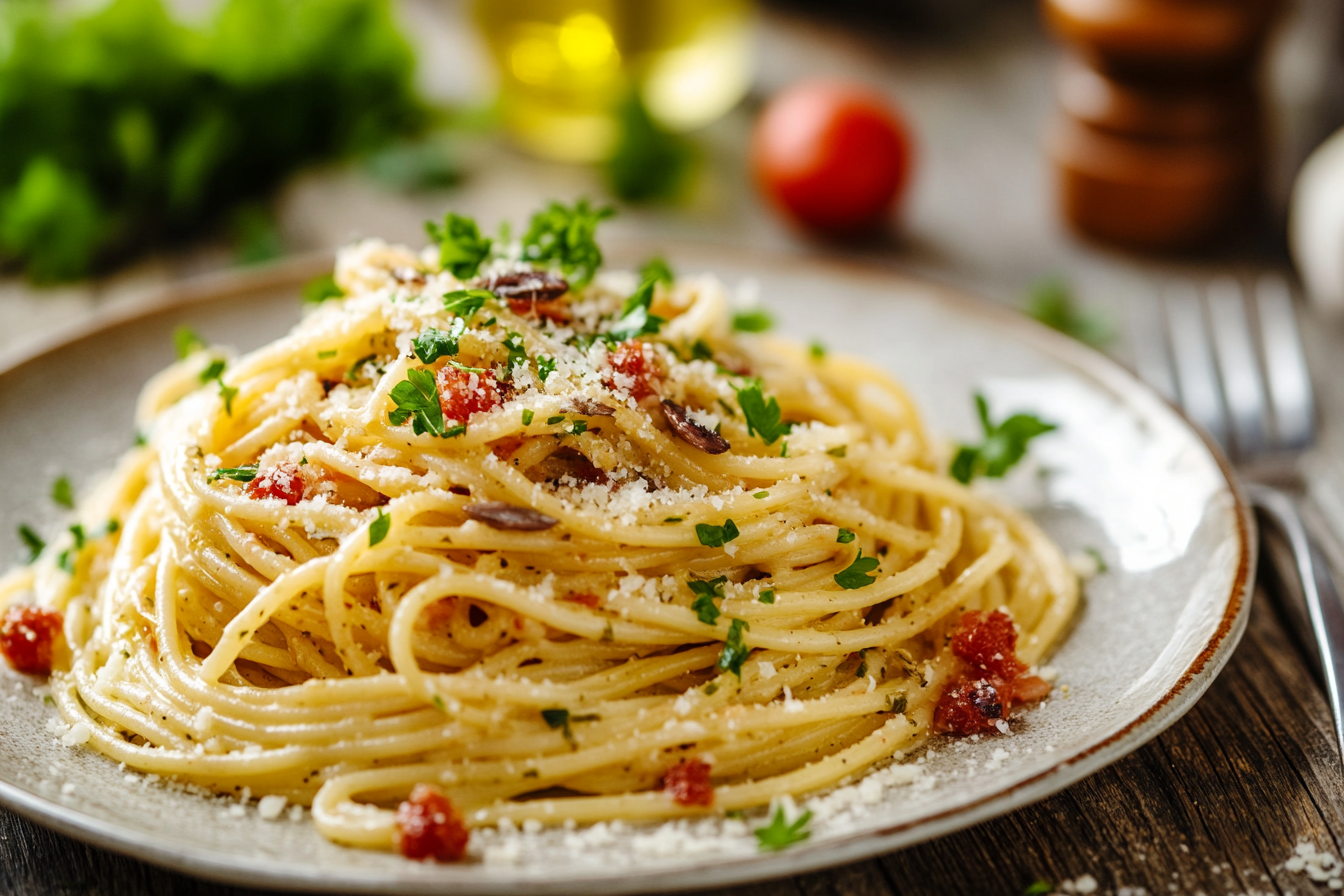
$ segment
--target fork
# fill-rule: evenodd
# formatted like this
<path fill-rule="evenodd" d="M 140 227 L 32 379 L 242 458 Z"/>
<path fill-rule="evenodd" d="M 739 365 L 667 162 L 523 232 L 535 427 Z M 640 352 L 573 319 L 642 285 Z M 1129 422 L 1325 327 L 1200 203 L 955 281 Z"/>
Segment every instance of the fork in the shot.
<path fill-rule="evenodd" d="M 1172 282 L 1162 291 L 1156 314 L 1131 314 L 1130 319 L 1135 368 L 1139 376 L 1180 407 L 1222 447 L 1234 464 L 1245 491 L 1263 527 L 1278 534 L 1291 556 L 1290 562 L 1273 550 L 1265 551 L 1285 587 L 1274 589 L 1305 642 L 1316 644 L 1320 672 L 1333 715 L 1336 738 L 1344 761 L 1344 608 L 1321 547 L 1309 533 L 1293 496 L 1275 484 L 1300 484 L 1298 462 L 1315 436 L 1315 407 L 1309 373 L 1289 287 L 1283 278 L 1266 274 L 1248 288 L 1230 275 L 1210 279 L 1202 288 L 1191 282 Z"/>

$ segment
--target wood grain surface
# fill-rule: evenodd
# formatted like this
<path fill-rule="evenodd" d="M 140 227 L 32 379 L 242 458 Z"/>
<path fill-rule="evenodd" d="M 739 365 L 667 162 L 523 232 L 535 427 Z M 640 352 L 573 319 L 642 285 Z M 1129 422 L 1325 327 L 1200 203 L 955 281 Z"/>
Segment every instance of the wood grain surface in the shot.
<path fill-rule="evenodd" d="M 1101 893 L 1196 894 L 1307 894 L 1332 891 L 1282 867 L 1303 838 L 1337 855 L 1344 846 L 1344 773 L 1331 738 L 1329 710 L 1296 642 L 1262 592 L 1255 601 L 1248 630 L 1229 665 L 1202 700 L 1174 726 L 1136 753 L 1045 801 L 956 834 L 872 860 L 794 878 L 716 891 L 714 896 L 866 896 L 956 894 L 1017 896 L 1038 879 L 1058 883 L 1091 874 Z M 222 896 L 256 892 L 204 882 L 84 845 L 0 810 L 0 892 L 9 896 L 195 896 Z"/>

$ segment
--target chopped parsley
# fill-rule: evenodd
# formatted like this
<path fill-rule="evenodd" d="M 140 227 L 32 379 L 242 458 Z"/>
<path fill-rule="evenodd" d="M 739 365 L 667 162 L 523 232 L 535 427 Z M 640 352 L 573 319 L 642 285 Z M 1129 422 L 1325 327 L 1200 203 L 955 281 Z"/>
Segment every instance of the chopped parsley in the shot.
<path fill-rule="evenodd" d="M 722 526 L 718 526 L 702 523 L 696 524 L 695 530 L 698 539 L 703 546 L 710 547 L 720 547 L 738 537 L 740 532 L 733 520 L 727 519 Z"/>
<path fill-rule="evenodd" d="M 812 811 L 805 811 L 791 824 L 787 822 L 783 806 L 777 806 L 768 825 L 753 830 L 761 851 L 779 851 L 797 843 L 807 840 L 810 836 L 807 826 L 812 816 Z"/>
<path fill-rule="evenodd" d="M 731 321 L 733 330 L 740 332 L 747 332 L 754 333 L 765 332 L 773 328 L 774 322 L 773 316 L 763 309 L 754 309 L 750 310 L 734 313 Z"/>
<path fill-rule="evenodd" d="M 40 556 L 46 545 L 44 539 L 30 526 L 22 523 L 18 528 L 18 534 L 28 552 L 27 562 L 32 563 Z"/>
<path fill-rule="evenodd" d="M 758 597 L 758 601 L 765 604 L 774 604 L 776 595 L 774 588 L 761 591 Z"/>
<path fill-rule="evenodd" d="M 62 507 L 73 510 L 75 502 L 73 487 L 67 476 L 61 475 L 53 482 L 50 495 L 52 501 Z"/>
<path fill-rule="evenodd" d="M 698 620 L 707 625 L 714 626 L 721 612 L 714 602 L 713 594 L 701 593 L 692 604 L 692 608 L 697 614 Z"/>
<path fill-rule="evenodd" d="M 567 709 L 559 708 L 541 710 L 541 714 L 548 727 L 553 730 L 562 729 L 565 740 L 573 744 L 570 714 Z"/>
<path fill-rule="evenodd" d="M 466 424 L 459 424 L 445 430 L 442 437 L 446 439 L 459 437 L 465 434 L 466 430 Z"/>
<path fill-rule="evenodd" d="M 363 371 L 366 366 L 370 364 L 374 364 L 375 368 L 380 375 L 384 372 L 383 368 L 376 364 L 377 354 L 370 354 L 355 361 L 347 371 L 344 378 L 352 382 L 356 382 L 363 375 Z"/>
<path fill-rule="evenodd" d="M 788 443 L 786 439 L 782 444 L 780 456 L 781 458 L 788 457 Z"/>
<path fill-rule="evenodd" d="M 369 531 L 369 547 L 374 547 L 386 538 L 389 533 L 392 519 L 390 515 L 386 513 L 379 507 L 376 519 L 370 524 Z"/>
<path fill-rule="evenodd" d="M 476 276 L 480 266 L 490 255 L 492 239 L 482 236 L 476 220 L 448 212 L 442 226 L 432 221 L 426 222 L 425 229 L 431 240 L 440 245 L 440 265 L 461 280 L 466 280 Z"/>
<path fill-rule="evenodd" d="M 320 304 L 330 299 L 340 298 L 344 297 L 344 292 L 336 283 L 332 274 L 325 274 L 312 279 L 304 285 L 302 292 L 304 302 L 308 304 Z"/>
<path fill-rule="evenodd" d="M 747 386 L 736 390 L 738 400 L 748 427 L 749 434 L 759 435 L 766 445 L 770 445 L 792 429 L 792 424 L 781 422 L 781 411 L 777 401 L 773 396 L 766 400 L 759 380 L 754 380 Z"/>
<path fill-rule="evenodd" d="M 675 281 L 675 275 L 665 260 L 660 256 L 655 256 L 647 261 L 639 270 L 641 281 L 661 282 L 671 286 Z"/>
<path fill-rule="evenodd" d="M 570 433 L 576 436 L 583 434 L 587 431 L 587 422 L 584 420 L 574 420 L 571 425 Z"/>
<path fill-rule="evenodd" d="M 1032 289 L 1027 301 L 1026 313 L 1037 321 L 1077 340 L 1094 347 L 1102 347 L 1111 341 L 1114 335 L 1110 326 L 1105 319 L 1078 306 L 1069 287 L 1062 279 L 1048 278 L 1037 283 Z"/>
<path fill-rule="evenodd" d="M 839 458 L 845 458 L 847 454 L 847 445 L 842 445 L 827 450 L 826 454 Z"/>
<path fill-rule="evenodd" d="M 218 382 L 220 392 L 220 396 L 224 403 L 226 412 L 230 417 L 232 414 L 232 402 L 238 392 L 238 387 L 227 386 L 220 378 Z"/>
<path fill-rule="evenodd" d="M 880 560 L 874 557 L 864 557 L 861 548 L 856 558 L 847 568 L 833 577 L 834 581 L 843 588 L 849 590 L 855 590 L 870 585 L 877 579 L 873 576 L 867 574 L 879 568 Z"/>
<path fill-rule="evenodd" d="M 524 426 L 527 426 L 531 424 L 535 415 L 533 410 L 529 409 L 523 409 L 521 412 L 521 421 Z"/>
<path fill-rule="evenodd" d="M 412 344 L 415 355 L 425 364 L 432 363 L 442 357 L 456 355 L 459 350 L 459 340 L 466 327 L 465 319 L 459 317 L 454 320 L 447 331 L 434 328 L 428 328 L 413 340 Z"/>
<path fill-rule="evenodd" d="M 764 499 L 770 496 L 768 491 L 759 491 L 753 494 L 753 498 L 758 499 Z"/>
<path fill-rule="evenodd" d="M 432 699 L 432 704 L 443 713 L 447 714 L 448 710 L 445 702 L 441 696 L 436 694 Z"/>
<path fill-rule="evenodd" d="M 548 417 L 546 421 L 547 425 L 555 425 L 564 421 L 565 418 L 564 415 L 558 415 L 554 416 Z"/>
<path fill-rule="evenodd" d="M 389 412 L 389 420 L 394 425 L 402 425 L 411 420 L 414 434 L 429 434 L 441 437 L 445 435 L 445 425 L 434 375 L 424 369 L 408 369 L 407 378 L 394 386 L 390 394 L 398 409 Z"/>
<path fill-rule="evenodd" d="M 322 360 L 333 358 L 337 356 L 339 350 L 333 349 L 328 350 L 317 351 L 317 358 Z"/>
<path fill-rule="evenodd" d="M 846 544 L 854 541 L 856 536 L 854 532 L 846 528 L 841 527 L 839 530 L 837 537 L 837 542 Z"/>
<path fill-rule="evenodd" d="M 573 287 L 586 285 L 602 265 L 603 255 L 594 237 L 599 223 L 615 214 L 611 207 L 592 208 L 584 198 L 569 206 L 553 201 L 544 209 L 533 215 L 528 228 L 521 241 L 523 260 L 557 266 Z"/>
<path fill-rule="evenodd" d="M 522 336 L 518 332 L 508 331 L 502 343 L 508 352 L 507 368 L 511 370 L 520 363 L 526 365 L 528 358 Z"/>
<path fill-rule="evenodd" d="M 996 425 L 990 420 L 987 403 L 982 394 L 976 393 L 974 398 L 985 439 L 978 445 L 961 445 L 953 459 L 949 473 L 962 484 L 968 483 L 976 476 L 1000 478 L 1025 456 L 1030 439 L 1057 429 L 1056 425 L 1029 414 L 1015 414 Z"/>
<path fill-rule="evenodd" d="M 689 588 L 697 596 L 692 605 L 702 623 L 709 625 L 714 625 L 721 612 L 713 601 L 715 597 L 723 598 L 724 594 L 724 586 L 727 580 L 726 576 L 720 576 L 708 581 L 691 580 L 687 582 Z"/>
<path fill-rule="evenodd" d="M 186 326 L 180 326 L 175 329 L 173 337 L 176 354 L 179 360 L 188 358 L 193 354 L 206 348 L 206 343 L 194 330 Z"/>
<path fill-rule="evenodd" d="M 1042 879 L 1034 882 L 1023 891 L 1023 896 L 1048 896 L 1056 891 L 1054 885 L 1049 881 Z"/>
<path fill-rule="evenodd" d="M 443 299 L 445 310 L 456 315 L 461 318 L 468 321 L 484 306 L 485 302 L 495 298 L 494 294 L 485 289 L 464 289 L 450 292 L 444 295 Z"/>
<path fill-rule="evenodd" d="M 68 527 L 73 539 L 73 546 L 61 552 L 58 558 L 58 567 L 67 573 L 73 575 L 79 552 L 84 548 L 87 540 L 83 527 L 79 523 Z"/>
<path fill-rule="evenodd" d="M 199 381 L 203 384 L 220 378 L 226 367 L 227 362 L 223 359 L 214 359 L 198 374 Z"/>
<path fill-rule="evenodd" d="M 713 353 L 712 349 L 706 341 L 702 339 L 697 339 L 692 345 L 690 350 L 691 360 L 713 361 Z"/>
<path fill-rule="evenodd" d="M 671 517 L 665 518 L 663 522 L 666 524 L 674 523 L 678 523 L 684 520 L 685 518 L 678 516 Z"/>
<path fill-rule="evenodd" d="M 824 360 L 828 353 L 826 346 L 819 341 L 813 340 L 809 345 L 808 350 L 810 358 L 816 361 Z"/>
<path fill-rule="evenodd" d="M 644 335 L 657 334 L 665 320 L 659 316 L 649 314 L 648 310 L 652 303 L 655 281 L 647 279 L 625 302 L 621 311 L 621 316 L 605 337 L 614 342 L 621 342 Z"/>
<path fill-rule="evenodd" d="M 258 463 L 234 468 L 218 468 L 209 476 L 208 481 L 213 482 L 222 478 L 240 482 L 250 482 L 255 479 L 259 468 Z"/>
<path fill-rule="evenodd" d="M 1084 547 L 1083 552 L 1095 561 L 1098 573 L 1103 573 L 1107 572 L 1109 568 L 1100 550 L 1094 547 Z"/>
<path fill-rule="evenodd" d="M 557 365 L 557 359 L 547 356 L 539 356 L 536 361 L 539 378 L 544 383 L 555 370 Z"/>
<path fill-rule="evenodd" d="M 720 670 L 733 672 L 740 680 L 742 666 L 750 652 L 750 648 L 746 646 L 743 640 L 742 632 L 749 629 L 749 625 L 745 619 L 733 619 L 730 624 L 729 630 L 716 665 Z"/>

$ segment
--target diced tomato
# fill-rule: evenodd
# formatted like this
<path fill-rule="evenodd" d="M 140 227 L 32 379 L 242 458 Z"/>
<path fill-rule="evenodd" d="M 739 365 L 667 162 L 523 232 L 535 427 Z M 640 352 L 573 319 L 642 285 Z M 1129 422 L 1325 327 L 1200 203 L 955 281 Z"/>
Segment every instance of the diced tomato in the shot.
<path fill-rule="evenodd" d="M 500 387 L 493 375 L 470 372 L 451 366 L 445 366 L 438 371 L 436 378 L 441 409 L 446 420 L 465 424 L 473 414 L 490 411 L 500 406 L 503 401 Z"/>
<path fill-rule="evenodd" d="M 465 854 L 470 835 L 469 830 L 449 798 L 436 786 L 425 784 L 417 784 L 408 799 L 400 804 L 396 812 L 395 845 L 404 857 L 417 860 L 431 859 L 441 862 L 459 862 Z"/>
<path fill-rule="evenodd" d="M 12 668 L 21 673 L 40 675 L 50 675 L 53 649 L 56 638 L 60 635 L 63 625 L 63 615 L 58 611 L 30 606 L 11 606 L 0 619 L 0 652 Z"/>
<path fill-rule="evenodd" d="M 1008 680 L 1020 674 L 1024 667 L 1016 655 L 1017 634 L 1011 618 L 999 609 L 992 612 L 969 611 L 963 615 L 958 628 L 952 637 L 951 646 L 953 653 L 984 674 L 996 676 Z"/>
<path fill-rule="evenodd" d="M 560 299 L 550 300 L 522 299 L 511 298 L 507 300 L 511 310 L 519 316 L 544 318 L 556 323 L 565 323 L 570 319 L 566 301 Z"/>
<path fill-rule="evenodd" d="M 596 608 L 600 602 L 598 595 L 590 592 L 568 594 L 564 599 L 565 601 L 578 603 L 591 608 Z"/>
<path fill-rule="evenodd" d="M 655 380 L 656 374 L 651 359 L 645 351 L 645 345 L 641 340 L 633 339 L 620 343 L 611 350 L 608 361 L 609 369 L 602 379 L 609 388 L 627 390 L 637 401 L 656 392 Z"/>
<path fill-rule="evenodd" d="M 303 498 L 305 490 L 305 482 L 296 463 L 283 463 L 260 473 L 244 487 L 246 496 L 253 499 L 272 498 L 279 499 L 292 506 L 298 504 Z"/>
<path fill-rule="evenodd" d="M 948 684 L 936 707 L 932 727 L 935 732 L 962 736 L 979 733 L 993 733 L 999 730 L 999 721 L 1009 719 L 1013 705 L 1037 701 L 1049 695 L 1051 686 L 1041 678 L 1024 674 L 1027 668 L 1016 655 L 1017 634 L 1011 618 L 1004 612 L 997 610 L 989 613 L 974 611 L 965 613 L 951 639 L 952 652 L 966 664 L 963 672 Z"/>
<path fill-rule="evenodd" d="M 698 759 L 689 759 L 681 762 L 665 771 L 662 790 L 680 806 L 712 806 L 714 801 L 714 789 L 710 781 L 710 765 Z"/>

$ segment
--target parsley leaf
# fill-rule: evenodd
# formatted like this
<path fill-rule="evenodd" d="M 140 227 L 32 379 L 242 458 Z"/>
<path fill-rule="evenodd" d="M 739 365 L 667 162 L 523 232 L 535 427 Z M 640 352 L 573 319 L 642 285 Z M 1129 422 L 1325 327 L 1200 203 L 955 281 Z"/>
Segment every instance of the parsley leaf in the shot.
<path fill-rule="evenodd" d="M 392 388 L 390 395 L 397 407 L 394 411 L 389 412 L 389 421 L 394 425 L 402 425 L 411 419 L 413 432 L 418 435 L 426 433 L 442 437 L 445 433 L 445 426 L 434 376 L 431 372 L 421 369 L 411 369 L 407 371 L 408 379 L 400 382 Z"/>
<path fill-rule="evenodd" d="M 1103 318 L 1078 306 L 1071 291 L 1065 282 L 1056 277 L 1040 281 L 1033 287 L 1027 301 L 1026 313 L 1039 322 L 1088 345 L 1099 348 L 1110 342 L 1114 336 L 1112 329 Z"/>
<path fill-rule="evenodd" d="M 536 360 L 538 374 L 543 384 L 555 370 L 557 365 L 557 359 L 546 356 L 539 356 Z"/>
<path fill-rule="evenodd" d="M 691 591 L 697 596 L 691 606 L 696 611 L 700 621 L 708 625 L 714 625 L 721 612 L 714 603 L 714 597 L 724 597 L 724 586 L 727 580 L 726 576 L 720 576 L 706 581 L 696 580 L 688 580 L 687 584 Z"/>
<path fill-rule="evenodd" d="M 303 299 L 306 304 L 320 304 L 330 299 L 343 298 L 345 293 L 336 283 L 332 274 L 325 274 L 311 280 L 305 284 L 302 291 Z"/>
<path fill-rule="evenodd" d="M 847 454 L 847 445 L 842 445 L 827 450 L 826 454 L 839 458 L 845 458 Z"/>
<path fill-rule="evenodd" d="M 761 851 L 779 851 L 797 843 L 807 840 L 810 836 L 807 826 L 812 816 L 812 811 L 804 811 L 791 825 L 787 822 L 783 806 L 777 806 L 769 824 L 754 830 Z"/>
<path fill-rule="evenodd" d="M 765 332 L 773 328 L 774 322 L 773 316 L 763 309 L 755 309 L 734 313 L 732 317 L 732 327 L 735 331 L 756 333 Z"/>
<path fill-rule="evenodd" d="M 490 255 L 492 240 L 482 235 L 474 219 L 447 212 L 442 226 L 432 221 L 426 222 L 425 227 L 428 237 L 440 245 L 440 263 L 442 268 L 449 271 L 460 280 L 466 280 L 476 276 L 480 266 Z"/>
<path fill-rule="evenodd" d="M 412 344 L 415 355 L 424 363 L 432 363 L 441 357 L 455 355 L 459 352 L 459 339 L 467 327 L 465 320 L 459 317 L 454 320 L 447 331 L 430 327 L 414 339 Z"/>
<path fill-rule="evenodd" d="M 856 536 L 854 532 L 846 528 L 841 527 L 839 530 L 837 537 L 837 542 L 846 544 L 854 541 Z"/>
<path fill-rule="evenodd" d="M 218 468 L 208 477 L 208 481 L 213 482 L 222 478 L 240 482 L 250 482 L 255 479 L 259 468 L 258 463 L 234 468 Z"/>
<path fill-rule="evenodd" d="M 574 420 L 571 425 L 571 434 L 577 436 L 587 432 L 587 422 L 584 420 Z"/>
<path fill-rule="evenodd" d="M 595 239 L 596 230 L 599 223 L 615 213 L 611 207 L 591 208 L 586 200 L 580 199 L 572 207 L 553 201 L 544 209 L 534 214 L 521 241 L 524 260 L 557 266 L 572 286 L 580 287 L 587 284 L 601 266 L 603 259 L 602 252 Z"/>
<path fill-rule="evenodd" d="M 695 166 L 695 153 L 692 146 L 684 136 L 670 132 L 654 120 L 641 100 L 638 91 L 633 91 L 615 110 L 618 133 L 612 153 L 605 166 L 608 184 L 615 195 L 629 202 L 667 201 L 676 199 L 688 185 Z"/>
<path fill-rule="evenodd" d="M 741 680 L 741 667 L 750 653 L 750 648 L 745 645 L 742 635 L 743 630 L 749 630 L 749 624 L 744 619 L 733 619 L 730 624 L 729 630 L 716 665 L 721 671 L 731 671 Z"/>
<path fill-rule="evenodd" d="M 481 289 L 464 289 L 450 292 L 444 295 L 443 300 L 445 309 L 465 320 L 469 321 L 476 312 L 489 300 L 496 298 L 494 294 L 487 290 Z"/>
<path fill-rule="evenodd" d="M 1023 891 L 1023 896 L 1047 896 L 1055 892 L 1055 887 L 1051 882 L 1042 879 L 1034 882 Z"/>
<path fill-rule="evenodd" d="M 239 391 L 237 387 L 226 386 L 221 377 L 218 382 L 221 397 L 225 406 L 226 414 L 232 416 L 232 402 Z"/>
<path fill-rule="evenodd" d="M 727 519 L 722 526 L 718 526 L 701 523 L 696 525 L 695 530 L 698 539 L 703 546 L 710 547 L 720 547 L 738 537 L 740 532 L 733 520 Z"/>
<path fill-rule="evenodd" d="M 223 359 L 214 359 L 198 374 L 199 381 L 203 384 L 220 378 L 226 367 L 227 362 Z"/>
<path fill-rule="evenodd" d="M 573 738 L 570 722 L 570 714 L 567 709 L 559 708 L 541 710 L 541 714 L 548 727 L 553 730 L 562 728 L 564 738 L 572 744 Z"/>
<path fill-rule="evenodd" d="M 644 335 L 657 334 L 665 320 L 658 316 L 647 313 L 653 299 L 655 280 L 646 280 L 625 302 L 621 311 L 621 317 L 606 334 L 607 338 L 615 342 L 621 342 Z"/>
<path fill-rule="evenodd" d="M 1109 568 L 1101 551 L 1095 547 L 1086 547 L 1082 549 L 1085 554 L 1092 558 L 1096 565 L 1098 574 L 1107 572 Z"/>
<path fill-rule="evenodd" d="M 702 593 L 692 602 L 692 608 L 697 614 L 698 620 L 707 625 L 715 625 L 717 619 L 721 613 L 719 609 L 715 604 L 712 593 Z"/>
<path fill-rule="evenodd" d="M 768 589 L 761 591 L 758 597 L 758 601 L 765 604 L 774 604 L 776 595 L 774 589 Z"/>
<path fill-rule="evenodd" d="M 179 360 L 184 359 L 205 348 L 206 344 L 200 336 L 192 329 L 186 326 L 180 326 L 174 330 L 173 338 L 176 354 Z"/>
<path fill-rule="evenodd" d="M 873 557 L 864 558 L 861 548 L 852 564 L 841 572 L 833 576 L 834 581 L 843 588 L 849 590 L 855 590 L 872 584 L 877 579 L 867 574 L 874 571 L 880 566 L 880 559 Z"/>
<path fill-rule="evenodd" d="M 989 417 L 987 401 L 979 392 L 974 397 L 984 436 L 981 445 L 961 445 L 952 462 L 949 474 L 964 485 L 977 475 L 992 478 L 1000 478 L 1023 458 L 1031 439 L 1057 429 L 1056 425 L 1029 414 L 1014 414 L 999 424 L 994 424 Z"/>
<path fill-rule="evenodd" d="M 28 551 L 27 563 L 33 563 L 45 548 L 45 541 L 32 527 L 26 524 L 21 524 L 18 528 L 18 534 Z"/>
<path fill-rule="evenodd" d="M 527 426 L 530 425 L 535 415 L 533 410 L 524 408 L 521 413 L 521 421 L 523 426 Z"/>
<path fill-rule="evenodd" d="M 824 360 L 828 353 L 826 346 L 818 340 L 813 340 L 809 345 L 808 350 L 810 358 L 816 361 Z"/>
<path fill-rule="evenodd" d="M 736 390 L 738 400 L 748 427 L 749 434 L 759 435 L 766 445 L 770 445 L 792 429 L 792 424 L 781 422 L 781 411 L 777 401 L 773 396 L 766 400 L 759 380 L 754 380 L 747 386 Z"/>
<path fill-rule="evenodd" d="M 75 502 L 73 487 L 67 476 L 62 475 L 53 482 L 50 496 L 52 501 L 62 507 L 73 510 Z"/>
<path fill-rule="evenodd" d="M 371 522 L 369 529 L 369 547 L 374 547 L 386 538 L 389 533 L 392 519 L 390 515 L 385 513 L 381 507 L 378 510 L 375 520 Z"/>
<path fill-rule="evenodd" d="M 655 256 L 647 261 L 639 270 L 641 282 L 653 281 L 671 285 L 675 282 L 675 275 L 665 260 L 660 256 Z"/>
<path fill-rule="evenodd" d="M 508 352 L 507 369 L 511 371 L 516 366 L 521 363 L 526 365 L 528 357 L 523 339 L 521 334 L 513 331 L 508 331 L 502 343 Z"/>

